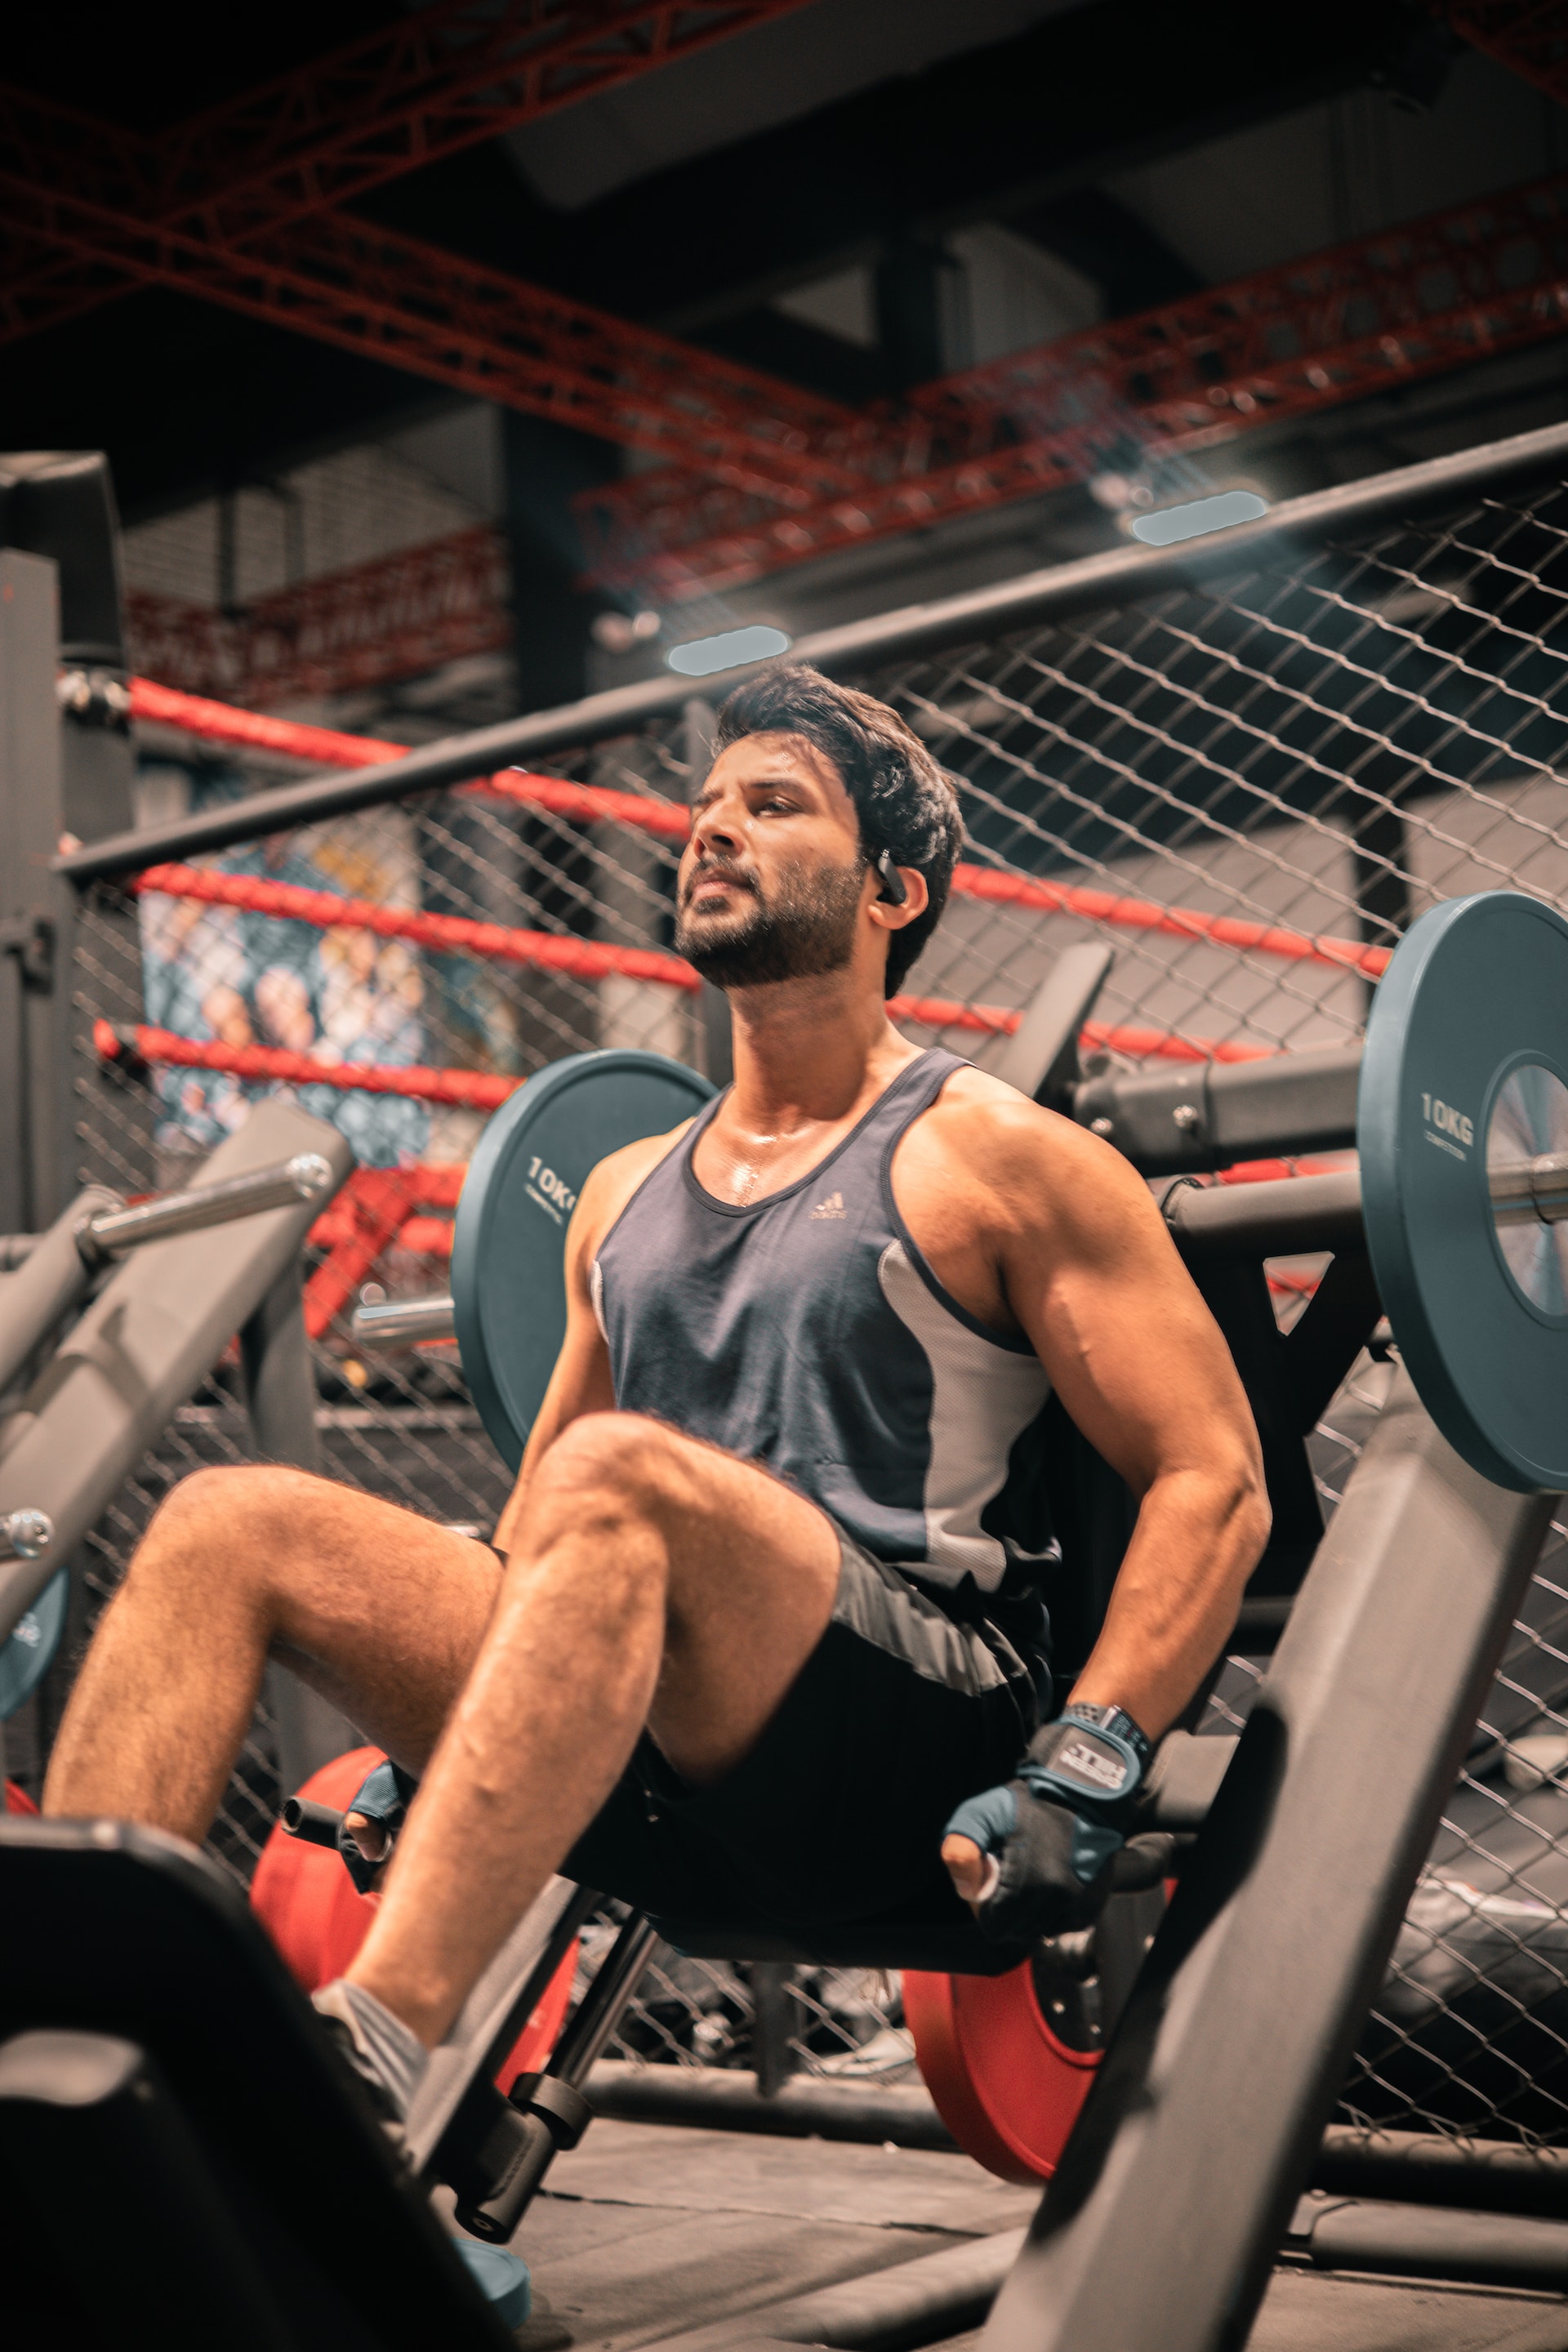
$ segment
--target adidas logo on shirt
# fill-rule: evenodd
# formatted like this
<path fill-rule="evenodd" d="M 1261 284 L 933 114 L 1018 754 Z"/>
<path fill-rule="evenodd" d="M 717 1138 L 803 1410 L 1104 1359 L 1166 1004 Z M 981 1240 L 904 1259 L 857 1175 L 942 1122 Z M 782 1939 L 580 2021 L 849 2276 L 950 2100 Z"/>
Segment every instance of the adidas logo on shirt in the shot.
<path fill-rule="evenodd" d="M 810 1210 L 810 1220 L 845 1219 L 847 1213 L 844 1206 L 841 1192 L 837 1191 Z"/>

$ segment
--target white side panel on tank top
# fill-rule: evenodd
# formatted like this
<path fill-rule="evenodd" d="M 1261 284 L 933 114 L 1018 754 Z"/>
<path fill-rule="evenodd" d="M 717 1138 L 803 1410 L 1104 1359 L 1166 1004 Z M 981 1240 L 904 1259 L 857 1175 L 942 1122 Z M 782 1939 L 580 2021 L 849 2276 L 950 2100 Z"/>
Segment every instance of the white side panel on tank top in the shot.
<path fill-rule="evenodd" d="M 924 1489 L 927 1573 L 932 1582 L 957 1584 L 967 1572 L 983 1591 L 996 1591 L 1005 1572 L 1006 1556 L 1001 1540 L 982 1531 L 981 1514 L 1006 1483 L 1011 1448 L 1045 1406 L 1050 1382 L 1037 1359 L 1003 1347 L 973 1331 L 944 1307 L 918 1273 L 900 1240 L 887 1245 L 877 1265 L 880 1286 L 889 1306 L 921 1348 L 930 1364 L 933 1388 L 929 1463 Z"/>

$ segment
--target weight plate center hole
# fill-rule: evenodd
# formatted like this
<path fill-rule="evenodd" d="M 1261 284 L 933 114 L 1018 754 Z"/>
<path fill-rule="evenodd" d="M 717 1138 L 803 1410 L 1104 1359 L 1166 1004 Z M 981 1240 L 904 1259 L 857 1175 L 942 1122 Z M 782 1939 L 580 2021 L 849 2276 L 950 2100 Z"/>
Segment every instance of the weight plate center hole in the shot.
<path fill-rule="evenodd" d="M 1508 1076 L 1494 1102 L 1487 1136 L 1487 1163 L 1494 1222 L 1500 1252 L 1518 1289 L 1541 1313 L 1568 1317 L 1568 1087 L 1551 1071 L 1537 1064 L 1522 1064 Z"/>

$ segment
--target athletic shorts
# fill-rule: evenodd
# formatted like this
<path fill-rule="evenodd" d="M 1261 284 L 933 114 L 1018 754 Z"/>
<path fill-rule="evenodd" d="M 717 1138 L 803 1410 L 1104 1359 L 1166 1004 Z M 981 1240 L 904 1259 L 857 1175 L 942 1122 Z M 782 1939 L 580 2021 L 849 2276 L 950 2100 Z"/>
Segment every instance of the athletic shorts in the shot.
<path fill-rule="evenodd" d="M 962 1800 L 1011 1778 L 1040 1716 L 1035 1678 L 1000 1625 L 984 1616 L 959 1622 L 898 1569 L 878 1561 L 842 1532 L 838 1591 L 830 1624 L 752 1752 L 721 1781 L 698 1789 L 686 1784 L 645 1733 L 612 1796 L 562 1866 L 564 1874 L 667 1922 L 712 1922 L 807 1937 L 811 1930 L 908 1916 L 967 1919 L 939 1857 L 943 1826 Z"/>

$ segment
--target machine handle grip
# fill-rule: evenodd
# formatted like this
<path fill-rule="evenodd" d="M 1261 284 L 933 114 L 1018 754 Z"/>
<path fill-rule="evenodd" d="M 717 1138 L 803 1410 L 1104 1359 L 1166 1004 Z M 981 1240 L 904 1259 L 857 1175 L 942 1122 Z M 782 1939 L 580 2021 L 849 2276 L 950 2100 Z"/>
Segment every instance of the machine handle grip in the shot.
<path fill-rule="evenodd" d="M 287 1834 L 310 1843 L 337 1851 L 340 1832 L 344 1816 L 337 1810 L 298 1796 L 291 1796 L 284 1801 L 279 1823 Z"/>

